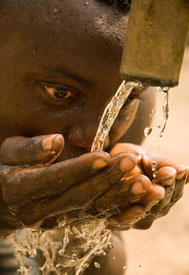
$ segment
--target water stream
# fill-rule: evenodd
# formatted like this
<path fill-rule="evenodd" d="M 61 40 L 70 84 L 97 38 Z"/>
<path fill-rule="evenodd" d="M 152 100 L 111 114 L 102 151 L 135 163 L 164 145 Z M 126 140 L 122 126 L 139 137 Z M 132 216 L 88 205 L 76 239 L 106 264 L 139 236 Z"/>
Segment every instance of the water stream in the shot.
<path fill-rule="evenodd" d="M 164 103 L 162 108 L 163 108 L 164 123 L 162 127 L 160 129 L 159 137 L 162 137 L 164 132 L 167 125 L 167 124 L 169 117 L 169 89 L 171 88 L 165 87 L 163 88 L 162 89 L 162 90 L 164 94 Z"/>

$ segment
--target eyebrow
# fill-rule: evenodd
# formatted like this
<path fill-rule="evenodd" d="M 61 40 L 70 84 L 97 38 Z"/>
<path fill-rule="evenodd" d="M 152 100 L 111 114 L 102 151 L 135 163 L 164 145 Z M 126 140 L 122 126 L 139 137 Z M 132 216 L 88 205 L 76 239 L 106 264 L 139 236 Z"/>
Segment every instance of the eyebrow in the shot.
<path fill-rule="evenodd" d="M 82 84 L 90 88 L 91 86 L 92 88 L 92 84 L 86 79 L 80 76 L 79 75 L 72 72 L 68 70 L 63 67 L 56 67 L 58 68 L 54 68 L 50 70 L 47 71 L 50 72 L 56 72 L 61 74 L 69 78 L 71 78 L 80 84 Z"/>

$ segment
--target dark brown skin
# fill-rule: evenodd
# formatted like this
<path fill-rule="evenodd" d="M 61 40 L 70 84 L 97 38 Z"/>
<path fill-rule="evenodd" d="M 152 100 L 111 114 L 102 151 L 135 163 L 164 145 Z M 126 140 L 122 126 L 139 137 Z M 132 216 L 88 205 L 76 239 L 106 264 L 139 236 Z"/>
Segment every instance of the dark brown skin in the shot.
<path fill-rule="evenodd" d="M 94 215 L 103 215 L 108 221 L 108 227 L 114 230 L 127 230 L 132 227 L 139 228 L 147 228 L 158 217 L 166 214 L 170 208 L 182 194 L 187 175 L 187 168 L 159 158 L 153 154 L 131 144 L 120 144 L 113 146 L 125 134 L 135 118 L 139 103 L 139 99 L 134 99 L 128 105 L 123 107 L 106 141 L 104 151 L 112 147 L 110 154 L 103 152 L 89 153 L 101 116 L 106 105 L 120 84 L 119 70 L 127 19 L 123 14 L 115 15 L 112 10 L 91 0 L 88 6 L 83 6 L 83 0 L 66 0 L 10 1 L 6 0 L 0 2 L 0 25 L 1 29 L 0 66 L 1 99 L 0 104 L 0 164 L 0 184 L 1 188 L 0 211 L 0 232 L 2 236 L 27 225 L 38 228 L 53 228 L 56 224 L 56 217 L 65 213 L 76 219 L 84 219 Z M 88 274 L 122 274 L 125 263 L 122 243 L 117 240 L 114 248 L 105 260 L 100 271 L 92 268 Z M 140 143 L 142 130 L 149 122 L 149 114 L 153 106 L 153 99 L 150 104 L 143 102 L 143 117 L 136 118 L 141 127 L 131 127 L 129 140 Z M 153 180 L 151 167 L 153 160 L 157 160 L 158 176 Z M 55 92 L 57 87 L 64 92 L 64 97 L 58 98 Z M 141 161 L 136 157 L 139 153 L 143 154 Z M 114 253 L 119 260 L 111 260 Z M 145 91 L 144 97 L 149 97 L 149 92 Z M 106 15 L 102 19 L 99 14 Z"/>

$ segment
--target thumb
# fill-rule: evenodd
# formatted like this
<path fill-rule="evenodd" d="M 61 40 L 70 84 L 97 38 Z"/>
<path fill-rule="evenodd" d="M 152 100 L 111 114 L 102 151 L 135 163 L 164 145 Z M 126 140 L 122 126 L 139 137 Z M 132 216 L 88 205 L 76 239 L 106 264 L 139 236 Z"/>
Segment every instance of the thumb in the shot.
<path fill-rule="evenodd" d="M 64 139 L 62 135 L 58 134 L 51 134 L 53 135 L 39 136 L 29 138 L 18 136 L 5 139 L 0 148 L 0 163 L 8 165 L 29 165 L 29 166 L 41 164 L 47 164 L 51 163 L 62 153 L 64 146 Z"/>

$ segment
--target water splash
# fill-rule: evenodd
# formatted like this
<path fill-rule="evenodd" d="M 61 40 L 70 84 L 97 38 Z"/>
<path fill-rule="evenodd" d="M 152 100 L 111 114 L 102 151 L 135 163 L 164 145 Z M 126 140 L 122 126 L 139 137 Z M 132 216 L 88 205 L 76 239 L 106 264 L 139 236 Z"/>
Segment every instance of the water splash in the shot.
<path fill-rule="evenodd" d="M 27 268 L 22 259 L 22 255 L 33 259 L 36 255 L 37 251 L 40 251 L 44 260 L 43 264 L 40 268 L 42 274 L 47 275 L 53 274 L 60 275 L 62 274 L 67 275 L 77 275 L 82 274 L 84 270 L 88 267 L 92 259 L 96 255 L 106 254 L 106 250 L 110 248 L 110 244 L 111 231 L 106 228 L 106 220 L 101 220 L 93 219 L 92 221 L 83 223 L 77 226 L 73 225 L 68 222 L 61 222 L 62 225 L 51 231 L 41 232 L 43 231 L 36 231 L 33 229 L 26 229 L 24 238 L 20 238 L 15 234 L 10 235 L 8 238 L 15 250 L 15 257 L 20 266 L 18 270 L 19 274 L 29 275 L 31 271 L 31 267 Z"/>

